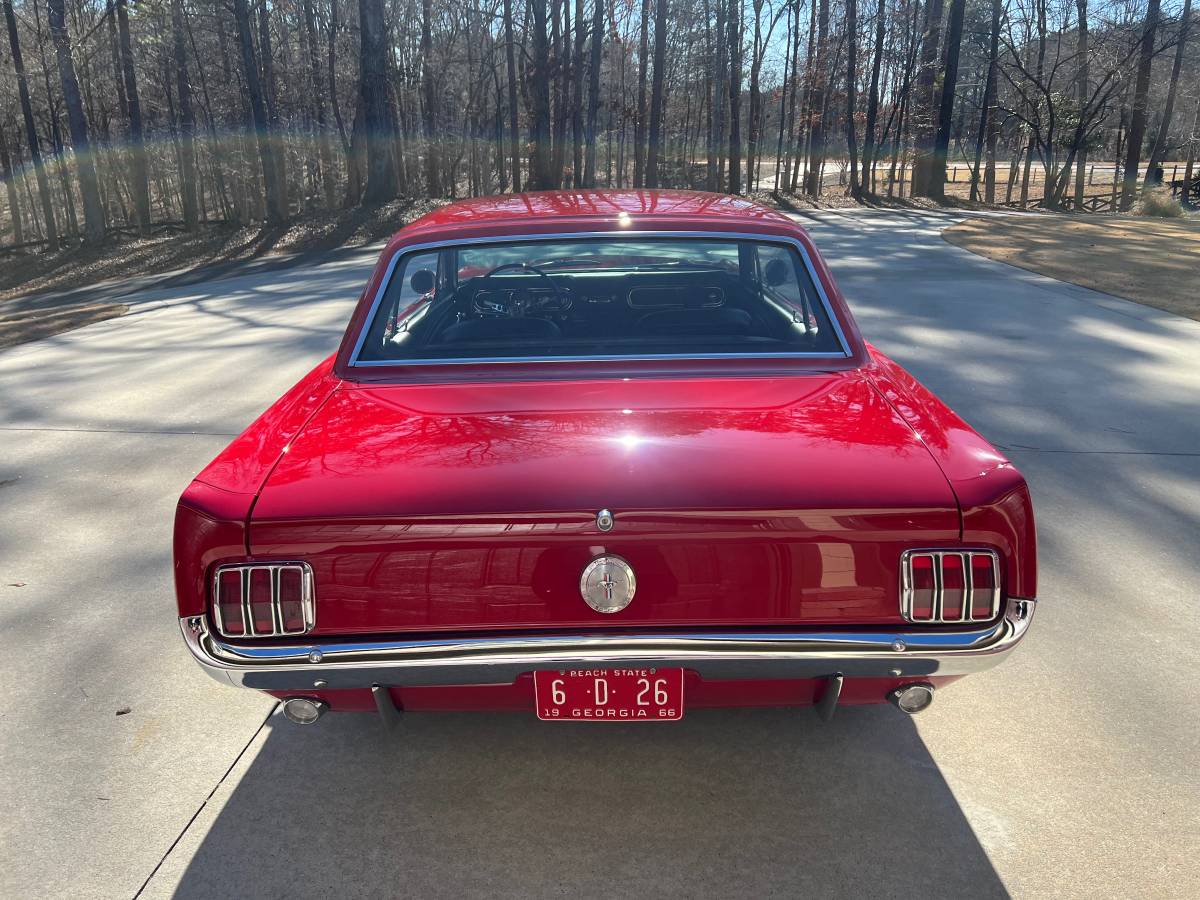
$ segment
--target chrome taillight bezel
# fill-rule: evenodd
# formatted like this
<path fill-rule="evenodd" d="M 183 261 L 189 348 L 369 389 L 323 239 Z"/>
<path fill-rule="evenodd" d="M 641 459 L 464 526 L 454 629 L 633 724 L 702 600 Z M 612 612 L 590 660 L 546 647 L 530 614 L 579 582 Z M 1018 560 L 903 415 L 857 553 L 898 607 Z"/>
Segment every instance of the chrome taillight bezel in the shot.
<path fill-rule="evenodd" d="M 908 550 L 902 553 L 900 561 L 900 610 L 904 620 L 917 624 L 952 624 L 991 621 L 999 615 L 1003 593 L 1002 576 L 999 553 L 983 548 L 929 548 Z M 944 559 L 951 556 L 960 558 L 963 569 L 963 594 L 960 616 L 946 617 L 943 611 L 943 587 Z M 930 616 L 918 617 L 913 614 L 914 589 L 913 584 L 913 559 L 926 556 L 930 557 L 934 582 Z M 975 615 L 974 560 L 977 556 L 990 560 L 992 575 L 987 615 Z"/>
<path fill-rule="evenodd" d="M 315 593 L 313 572 L 308 563 L 297 561 L 227 564 L 216 567 L 213 572 L 211 586 L 211 606 L 214 625 L 222 636 L 236 639 L 293 636 L 308 634 L 315 626 Z M 228 572 L 239 572 L 240 600 L 244 631 L 240 633 L 227 631 L 221 612 L 220 593 L 221 577 Z M 271 631 L 256 628 L 250 605 L 250 589 L 252 573 L 264 570 L 269 573 L 271 597 Z M 299 572 L 301 589 L 300 604 L 303 627 L 287 629 L 281 608 L 280 587 L 280 575 L 286 571 Z"/>

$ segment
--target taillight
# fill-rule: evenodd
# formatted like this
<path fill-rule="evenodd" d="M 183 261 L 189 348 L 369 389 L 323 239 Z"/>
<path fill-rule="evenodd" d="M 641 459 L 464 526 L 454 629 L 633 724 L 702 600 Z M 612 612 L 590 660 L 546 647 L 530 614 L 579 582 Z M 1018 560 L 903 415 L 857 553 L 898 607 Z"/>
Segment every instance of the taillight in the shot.
<path fill-rule="evenodd" d="M 219 567 L 214 576 L 214 618 L 219 633 L 231 637 L 262 637 L 305 634 L 315 625 L 315 605 L 312 570 L 306 563 L 273 563 L 269 564 L 248 564 Z"/>
<path fill-rule="evenodd" d="M 906 619 L 913 622 L 948 623 L 990 620 L 998 614 L 1000 601 L 1000 576 L 998 554 L 984 550 L 948 551 L 938 550 L 905 551 L 901 558 L 901 612 Z"/>

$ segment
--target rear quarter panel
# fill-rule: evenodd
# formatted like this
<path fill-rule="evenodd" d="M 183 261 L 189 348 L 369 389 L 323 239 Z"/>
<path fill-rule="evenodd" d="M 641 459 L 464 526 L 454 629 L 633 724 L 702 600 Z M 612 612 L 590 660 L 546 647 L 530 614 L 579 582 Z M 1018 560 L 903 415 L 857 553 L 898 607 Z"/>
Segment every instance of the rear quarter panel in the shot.
<path fill-rule="evenodd" d="M 963 543 L 989 546 L 998 550 L 1006 561 L 1007 595 L 1035 599 L 1037 583 L 1037 556 L 1035 523 L 1029 489 L 1023 476 L 1013 464 L 913 376 L 873 346 L 867 345 L 870 361 L 868 370 L 879 390 L 915 431 L 943 470 L 961 509 Z"/>
<path fill-rule="evenodd" d="M 249 552 L 247 523 L 259 490 L 289 445 L 324 402 L 336 391 L 340 381 L 331 374 L 333 357 L 326 358 L 264 412 L 200 472 L 184 492 L 177 507 L 173 541 L 176 596 L 180 616 L 199 615 L 205 611 L 207 575 L 211 567 L 227 560 L 244 558 Z"/>

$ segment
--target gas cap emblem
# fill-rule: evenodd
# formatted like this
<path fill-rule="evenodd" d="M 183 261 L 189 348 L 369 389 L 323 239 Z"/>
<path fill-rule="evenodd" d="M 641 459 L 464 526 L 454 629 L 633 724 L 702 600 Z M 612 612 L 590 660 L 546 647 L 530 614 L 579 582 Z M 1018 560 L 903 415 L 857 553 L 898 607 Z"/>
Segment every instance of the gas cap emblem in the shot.
<path fill-rule="evenodd" d="M 636 580 L 633 568 L 623 559 L 616 556 L 601 556 L 592 560 L 583 570 L 580 582 L 581 595 L 591 608 L 600 613 L 616 613 L 627 607 L 632 600 L 636 590 Z"/>

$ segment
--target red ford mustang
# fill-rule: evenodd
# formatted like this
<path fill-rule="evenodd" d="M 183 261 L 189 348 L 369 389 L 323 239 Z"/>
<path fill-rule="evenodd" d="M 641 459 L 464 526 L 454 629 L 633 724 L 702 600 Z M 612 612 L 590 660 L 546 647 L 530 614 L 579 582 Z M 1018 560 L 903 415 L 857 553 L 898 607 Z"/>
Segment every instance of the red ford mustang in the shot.
<path fill-rule="evenodd" d="M 452 204 L 404 228 L 385 249 L 337 351 L 282 397 L 197 476 L 180 498 L 175 527 L 175 578 L 182 633 L 197 662 L 218 680 L 270 692 L 293 722 L 313 723 L 327 710 L 376 710 L 391 725 L 402 710 L 511 709 L 552 721 L 665 721 L 701 706 L 813 705 L 827 719 L 838 705 L 891 701 L 910 714 L 929 706 L 936 688 L 1001 661 L 1024 636 L 1035 608 L 1036 548 L 1029 492 L 1015 467 L 910 375 L 863 340 L 827 268 L 805 232 L 784 215 L 743 199 L 697 193 L 604 191 L 507 196 Z"/>

